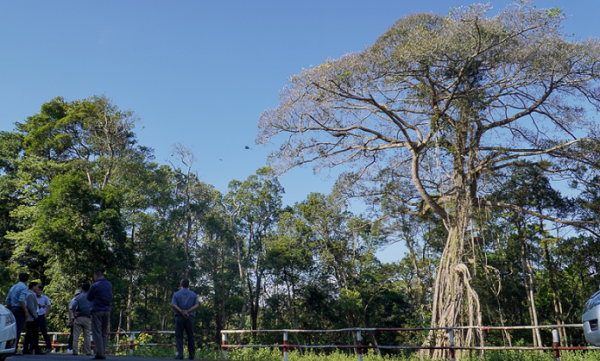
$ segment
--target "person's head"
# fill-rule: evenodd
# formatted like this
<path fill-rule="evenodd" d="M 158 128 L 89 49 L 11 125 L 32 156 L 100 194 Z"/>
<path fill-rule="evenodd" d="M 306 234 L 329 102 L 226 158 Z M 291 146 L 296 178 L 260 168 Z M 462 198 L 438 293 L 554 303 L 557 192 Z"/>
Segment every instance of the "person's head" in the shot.
<path fill-rule="evenodd" d="M 88 292 L 90 288 L 90 284 L 86 282 L 81 285 L 81 290 L 84 292 Z"/>
<path fill-rule="evenodd" d="M 189 288 L 189 280 L 185 278 L 180 281 L 180 287 L 185 288 Z"/>
<path fill-rule="evenodd" d="M 94 281 L 96 281 L 102 278 L 104 278 L 104 275 L 103 270 L 98 269 L 98 270 L 95 271 L 93 277 L 94 275 Z"/>
<path fill-rule="evenodd" d="M 37 293 L 38 289 L 38 283 L 36 282 L 30 282 L 29 285 L 29 290 L 30 290 Z"/>
<path fill-rule="evenodd" d="M 38 285 L 36 293 L 36 294 L 39 298 L 43 293 L 43 287 L 42 285 Z"/>
<path fill-rule="evenodd" d="M 25 283 L 27 283 L 29 279 L 29 274 L 27 273 L 19 273 L 19 281 Z"/>

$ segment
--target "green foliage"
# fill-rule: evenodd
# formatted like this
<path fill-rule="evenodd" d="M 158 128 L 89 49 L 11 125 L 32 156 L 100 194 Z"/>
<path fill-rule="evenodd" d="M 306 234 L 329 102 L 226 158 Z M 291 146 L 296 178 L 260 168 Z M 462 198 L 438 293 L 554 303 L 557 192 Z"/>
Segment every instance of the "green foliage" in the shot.
<path fill-rule="evenodd" d="M 539 353 L 532 351 L 487 351 L 482 358 L 475 354 L 466 354 L 458 359 L 466 361 L 555 361 L 552 352 Z M 319 352 L 308 349 L 303 351 L 302 355 L 296 350 L 288 351 L 288 361 L 356 361 L 358 358 L 356 354 L 337 350 L 330 352 Z M 230 349 L 227 354 L 227 359 L 237 361 L 270 361 L 283 359 L 282 352 L 278 349 L 262 348 L 258 349 L 252 348 L 245 348 L 241 349 Z M 375 361 L 379 360 L 386 361 L 433 361 L 441 359 L 432 359 L 427 356 L 421 357 L 415 354 L 411 355 L 378 355 L 372 350 L 364 351 L 363 361 Z M 141 347 L 130 354 L 126 351 L 122 351 L 118 354 L 124 356 L 161 357 L 174 357 L 173 349 L 155 348 L 154 352 L 148 347 Z M 598 360 L 600 353 L 596 351 L 583 352 L 579 351 L 561 353 L 561 360 L 568 361 L 589 361 Z M 207 360 L 223 360 L 221 350 L 201 349 L 196 351 L 196 359 Z"/>

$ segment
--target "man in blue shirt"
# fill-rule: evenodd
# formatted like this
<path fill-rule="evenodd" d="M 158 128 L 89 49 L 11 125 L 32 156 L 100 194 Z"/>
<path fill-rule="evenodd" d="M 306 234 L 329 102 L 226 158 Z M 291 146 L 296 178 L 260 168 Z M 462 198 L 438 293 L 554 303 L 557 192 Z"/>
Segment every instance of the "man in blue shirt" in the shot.
<path fill-rule="evenodd" d="M 189 359 L 193 360 L 195 356 L 195 342 L 193 334 L 193 318 L 195 314 L 195 309 L 199 307 L 197 296 L 195 293 L 189 290 L 189 279 L 182 279 L 180 283 L 180 290 L 175 293 L 172 299 L 172 306 L 175 310 L 175 328 L 176 346 L 177 352 L 176 359 L 183 359 L 183 333 L 185 329 L 188 342 L 188 347 Z"/>
<path fill-rule="evenodd" d="M 24 327 L 26 319 L 29 317 L 29 313 L 27 309 L 26 298 L 28 291 L 27 283 L 29 279 L 29 275 L 26 273 L 19 273 L 19 282 L 12 287 L 9 292 L 5 302 L 9 309 L 11 309 L 16 321 L 17 335 L 17 345 L 15 349 L 15 355 L 24 355 L 20 352 L 18 352 L 18 346 L 22 331 Z"/>
<path fill-rule="evenodd" d="M 94 272 L 94 278 L 95 282 L 91 285 L 87 295 L 87 300 L 91 302 L 91 314 L 92 334 L 96 349 L 96 355 L 91 359 L 106 359 L 106 349 L 108 326 L 110 315 L 112 295 L 112 284 L 104 278 L 103 271 L 99 270 Z"/>

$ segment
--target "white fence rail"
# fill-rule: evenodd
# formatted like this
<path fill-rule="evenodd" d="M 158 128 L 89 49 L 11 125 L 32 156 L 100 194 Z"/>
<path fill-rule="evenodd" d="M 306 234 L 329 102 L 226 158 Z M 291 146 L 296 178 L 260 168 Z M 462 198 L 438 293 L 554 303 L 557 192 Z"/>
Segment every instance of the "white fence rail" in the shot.
<path fill-rule="evenodd" d="M 480 326 L 437 327 L 411 328 L 349 328 L 330 330 L 312 330 L 290 329 L 266 330 L 222 330 L 222 343 L 221 348 L 223 356 L 227 360 L 227 350 L 231 348 L 282 348 L 283 361 L 288 361 L 288 349 L 293 348 L 320 349 L 326 348 L 349 349 L 355 349 L 359 361 L 363 361 L 363 349 L 372 349 L 411 350 L 449 350 L 449 358 L 454 361 L 456 357 L 456 350 L 472 350 L 476 351 L 493 350 L 497 351 L 524 350 L 530 350 L 553 351 L 556 361 L 560 360 L 560 351 L 587 350 L 600 350 L 600 347 L 592 346 L 560 346 L 559 328 L 583 328 L 583 324 L 568 324 L 564 325 L 516 326 Z M 521 346 L 463 346 L 455 344 L 455 330 L 475 329 L 480 331 L 497 330 L 552 329 L 552 346 L 539 346 L 535 347 Z M 363 331 L 406 332 L 429 331 L 443 331 L 448 332 L 449 346 L 427 346 L 405 345 L 362 345 L 362 335 Z M 341 333 L 348 332 L 354 333 L 355 345 L 338 345 L 334 344 L 320 345 L 293 345 L 288 342 L 288 333 Z M 227 344 L 228 334 L 263 334 L 265 333 L 283 333 L 283 344 Z"/>

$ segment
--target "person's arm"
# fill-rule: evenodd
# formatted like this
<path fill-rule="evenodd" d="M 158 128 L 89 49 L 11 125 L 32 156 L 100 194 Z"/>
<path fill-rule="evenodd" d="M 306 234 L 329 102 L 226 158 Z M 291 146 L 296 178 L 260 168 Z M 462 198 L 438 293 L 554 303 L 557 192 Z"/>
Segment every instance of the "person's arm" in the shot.
<path fill-rule="evenodd" d="M 87 300 L 91 302 L 94 298 L 96 290 L 97 287 L 93 287 L 96 285 L 94 284 L 92 284 L 88 292 L 87 296 Z"/>
<path fill-rule="evenodd" d="M 31 294 L 28 294 L 27 299 L 27 307 L 30 315 L 35 319 L 37 318 L 37 303 L 36 296 Z"/>
<path fill-rule="evenodd" d="M 195 310 L 199 307 L 199 304 L 196 304 L 187 310 L 185 312 L 189 314 L 189 313 L 194 311 Z"/>
<path fill-rule="evenodd" d="M 23 290 L 25 291 L 21 290 L 19 293 L 19 301 L 20 305 L 24 312 L 26 320 L 29 316 L 29 312 L 28 311 L 26 298 L 27 296 L 27 289 Z"/>
<path fill-rule="evenodd" d="M 73 301 L 70 310 L 70 318 L 71 322 L 73 322 L 75 317 L 76 317 L 76 311 L 78 308 L 78 298 L 76 297 Z"/>
<path fill-rule="evenodd" d="M 194 305 L 187 310 L 186 309 L 186 313 L 188 313 L 192 312 L 198 308 L 199 306 L 197 295 L 194 294 Z"/>
<path fill-rule="evenodd" d="M 74 300 L 70 303 L 69 310 L 69 316 L 68 321 L 70 327 L 73 323 L 74 318 L 74 314 L 75 300 Z"/>
<path fill-rule="evenodd" d="M 175 304 L 170 305 L 178 312 L 186 317 L 187 315 L 184 314 L 185 311 L 182 310 Z"/>
<path fill-rule="evenodd" d="M 91 287 L 90 285 L 90 289 L 88 292 L 88 296 L 87 294 L 88 301 L 92 302 L 92 301 L 96 295 L 96 288 L 98 288 L 98 284 L 96 283 L 92 283 Z"/>
<path fill-rule="evenodd" d="M 187 312 L 181 309 L 177 304 L 176 296 L 174 295 L 172 299 L 172 301 L 171 305 L 175 310 L 186 318 L 188 317 L 188 316 Z"/>
<path fill-rule="evenodd" d="M 26 301 L 20 301 L 21 308 L 23 309 L 25 316 L 26 320 L 29 316 L 29 313 L 27 307 Z"/>

